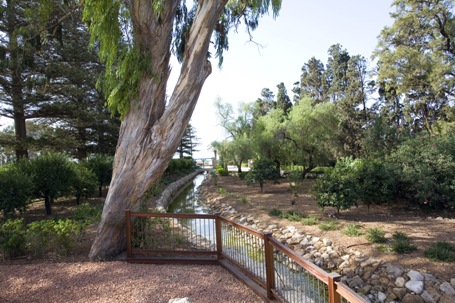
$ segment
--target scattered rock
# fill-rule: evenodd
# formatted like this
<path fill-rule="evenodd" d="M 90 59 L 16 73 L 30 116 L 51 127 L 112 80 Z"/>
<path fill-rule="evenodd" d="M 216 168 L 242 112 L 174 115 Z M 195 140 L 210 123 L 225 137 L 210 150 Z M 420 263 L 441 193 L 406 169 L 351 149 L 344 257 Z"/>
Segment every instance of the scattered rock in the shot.
<path fill-rule="evenodd" d="M 411 291 L 417 294 L 421 294 L 422 293 L 424 289 L 424 285 L 423 281 L 409 280 L 411 281 L 406 282 L 405 287 Z"/>

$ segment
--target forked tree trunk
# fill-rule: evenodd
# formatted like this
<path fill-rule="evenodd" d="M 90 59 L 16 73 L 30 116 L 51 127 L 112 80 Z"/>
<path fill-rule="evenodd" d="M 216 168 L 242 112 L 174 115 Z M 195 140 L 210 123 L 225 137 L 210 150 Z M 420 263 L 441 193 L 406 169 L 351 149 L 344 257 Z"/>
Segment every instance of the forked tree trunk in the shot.
<path fill-rule="evenodd" d="M 139 100 L 131 102 L 131 109 L 122 122 L 114 163 L 113 175 L 96 238 L 89 255 L 91 260 L 108 258 L 118 254 L 126 249 L 125 218 L 125 209 L 136 210 L 146 190 L 162 175 L 180 142 L 192 114 L 204 82 L 211 72 L 211 66 L 207 58 L 210 39 L 215 25 L 225 5 L 228 0 L 199 0 L 196 15 L 186 45 L 180 76 L 167 106 L 165 95 L 169 72 L 170 46 L 172 36 L 172 29 L 176 8 L 180 1 L 165 1 L 161 15 L 152 10 L 152 1 L 148 0 L 131 1 L 130 9 L 133 20 L 135 40 L 142 53 L 148 53 L 151 57 L 151 68 L 155 78 L 144 77 L 141 81 Z"/>

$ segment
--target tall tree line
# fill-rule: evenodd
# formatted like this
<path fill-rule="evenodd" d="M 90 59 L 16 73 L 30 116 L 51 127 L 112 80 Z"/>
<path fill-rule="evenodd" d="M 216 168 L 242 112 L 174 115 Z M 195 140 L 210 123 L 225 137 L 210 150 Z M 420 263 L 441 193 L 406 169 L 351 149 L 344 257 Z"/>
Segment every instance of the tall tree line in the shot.
<path fill-rule="evenodd" d="M 119 125 L 119 119 L 112 116 L 104 105 L 105 97 L 95 88 L 98 77 L 104 68 L 97 56 L 95 49 L 89 49 L 89 36 L 87 27 L 82 23 L 82 7 L 80 1 L 63 1 L 59 0 L 45 1 L 32 0 L 22 1 L 1 1 L 0 12 L 0 30 L 2 34 L 0 41 L 0 93 L 1 97 L 0 115 L 14 120 L 14 132 L 12 128 L 1 136 L 2 145 L 13 146 L 17 158 L 28 157 L 28 149 L 36 150 L 51 149 L 69 152 L 81 159 L 93 152 L 114 153 Z"/>

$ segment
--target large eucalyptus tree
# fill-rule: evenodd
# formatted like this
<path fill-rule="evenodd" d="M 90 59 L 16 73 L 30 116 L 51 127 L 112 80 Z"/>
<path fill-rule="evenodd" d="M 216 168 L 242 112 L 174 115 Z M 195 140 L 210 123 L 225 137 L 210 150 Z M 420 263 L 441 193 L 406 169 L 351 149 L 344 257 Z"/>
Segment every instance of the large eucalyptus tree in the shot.
<path fill-rule="evenodd" d="M 140 205 L 143 194 L 162 174 L 178 145 L 193 112 L 203 85 L 211 70 L 209 46 L 213 43 L 216 55 L 222 64 L 222 52 L 228 48 L 227 35 L 230 29 L 244 22 L 248 30 L 256 28 L 260 17 L 271 10 L 275 16 L 281 5 L 281 0 L 196 0 L 191 8 L 187 9 L 187 1 L 179 0 L 85 0 L 85 19 L 89 23 L 94 40 L 99 40 L 100 55 L 107 65 L 106 77 L 103 84 L 111 107 L 119 111 L 123 118 L 114 163 L 114 171 L 97 236 L 90 252 L 90 259 L 105 258 L 117 254 L 126 248 L 124 210 L 129 208 L 134 210 Z M 172 48 L 182 64 L 178 80 L 172 92 L 166 92 L 170 71 L 169 63 Z"/>

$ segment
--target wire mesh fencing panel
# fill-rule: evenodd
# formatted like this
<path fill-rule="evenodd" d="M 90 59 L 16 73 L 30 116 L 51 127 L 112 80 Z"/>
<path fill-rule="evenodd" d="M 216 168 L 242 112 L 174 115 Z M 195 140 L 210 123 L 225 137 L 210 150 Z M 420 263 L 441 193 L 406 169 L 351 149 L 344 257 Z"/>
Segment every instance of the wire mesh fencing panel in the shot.
<path fill-rule="evenodd" d="M 274 255 L 275 283 L 275 292 L 283 302 L 302 303 L 328 303 L 329 294 L 328 285 L 320 280 L 304 267 L 297 263 L 285 253 L 279 250 L 275 250 Z"/>
<path fill-rule="evenodd" d="M 193 258 L 198 255 L 205 256 L 207 255 L 216 256 L 216 241 L 215 216 L 208 215 L 164 214 L 136 213 L 130 213 L 127 218 L 130 231 L 129 248 L 129 255 L 147 255 L 157 257 L 179 256 L 185 258 Z"/>
<path fill-rule="evenodd" d="M 222 247 L 223 255 L 231 261 L 236 263 L 238 267 L 242 269 L 260 285 L 265 286 L 266 278 L 265 252 L 263 235 L 254 231 L 228 221 L 222 220 L 221 225 Z"/>
<path fill-rule="evenodd" d="M 298 303 L 327 303 L 332 302 L 355 303 L 364 303 L 368 302 L 346 285 L 338 281 L 340 276 L 335 273 L 328 273 L 295 253 L 295 252 L 272 237 L 272 233 L 260 233 L 218 215 L 187 214 L 138 213 L 126 211 L 127 225 L 127 245 L 129 262 L 167 263 L 172 262 L 199 263 L 210 263 L 217 262 L 222 263 L 222 259 L 226 260 L 241 273 L 240 278 L 245 277 L 255 282 L 265 293 L 264 298 L 277 300 L 281 302 Z"/>

